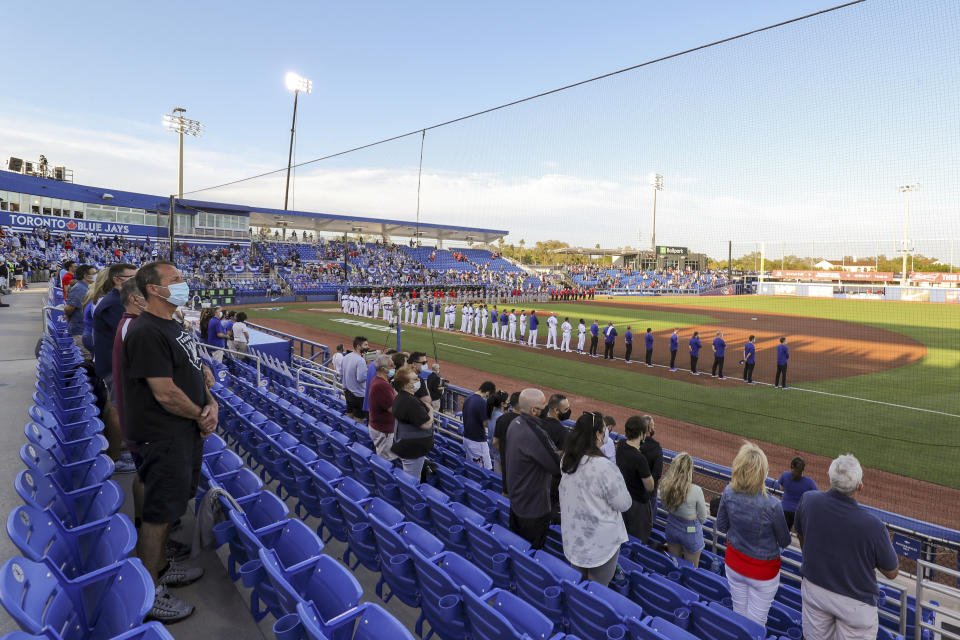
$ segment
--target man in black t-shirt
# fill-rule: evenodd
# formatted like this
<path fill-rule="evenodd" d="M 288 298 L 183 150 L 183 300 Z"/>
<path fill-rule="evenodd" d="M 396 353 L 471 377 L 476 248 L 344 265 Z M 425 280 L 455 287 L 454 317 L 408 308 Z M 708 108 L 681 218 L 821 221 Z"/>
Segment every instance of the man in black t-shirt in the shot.
<path fill-rule="evenodd" d="M 540 416 L 541 420 L 541 426 L 548 435 L 554 444 L 557 451 L 563 451 L 565 442 L 569 429 L 561 423 L 569 419 L 571 414 L 571 410 L 569 401 L 566 396 L 559 394 L 552 394 L 549 399 L 547 405 Z"/>
<path fill-rule="evenodd" d="M 193 606 L 167 592 L 167 587 L 188 584 L 202 576 L 202 570 L 167 561 L 165 550 L 170 525 L 186 511 L 188 500 L 195 494 L 199 477 L 203 445 L 201 441 L 217 428 L 219 407 L 207 389 L 197 346 L 189 332 L 173 318 L 176 308 L 187 301 L 189 289 L 173 263 L 161 261 L 144 265 L 136 275 L 138 287 L 146 300 L 146 309 L 129 329 L 123 344 L 124 409 L 129 438 L 137 444 L 142 460 L 138 472 L 144 485 L 142 524 L 139 536 L 139 555 L 157 586 L 155 601 L 149 616 L 169 623 L 192 614 Z"/>
<path fill-rule="evenodd" d="M 627 531 L 631 535 L 640 539 L 644 544 L 648 543 L 654 519 L 653 505 L 655 504 L 654 481 L 647 459 L 640 450 L 645 432 L 643 416 L 631 416 L 624 425 L 625 438 L 616 445 L 616 462 L 632 499 L 632 506 L 622 514 Z"/>

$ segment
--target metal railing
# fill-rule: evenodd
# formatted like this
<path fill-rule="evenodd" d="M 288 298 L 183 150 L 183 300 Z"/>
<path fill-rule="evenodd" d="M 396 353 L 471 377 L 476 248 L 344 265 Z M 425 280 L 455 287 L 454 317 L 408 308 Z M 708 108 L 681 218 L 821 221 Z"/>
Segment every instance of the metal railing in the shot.
<path fill-rule="evenodd" d="M 960 613 L 945 608 L 933 601 L 924 600 L 923 594 L 925 590 L 941 594 L 960 601 L 960 590 L 934 582 L 924 577 L 926 570 L 934 570 L 947 573 L 960 580 L 960 571 L 943 567 L 927 561 L 917 559 L 917 564 L 915 597 L 916 601 L 914 640 L 921 640 L 923 630 L 930 630 L 947 640 L 960 640 L 960 633 L 944 629 L 923 620 L 922 612 L 927 609 L 935 614 L 936 620 L 940 620 L 940 616 L 944 616 L 960 624 Z"/>

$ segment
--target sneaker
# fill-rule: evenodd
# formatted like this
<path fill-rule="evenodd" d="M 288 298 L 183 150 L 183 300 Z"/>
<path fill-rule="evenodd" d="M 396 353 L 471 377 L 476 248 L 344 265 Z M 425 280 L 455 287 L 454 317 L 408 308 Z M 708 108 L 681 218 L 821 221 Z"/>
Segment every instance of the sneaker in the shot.
<path fill-rule="evenodd" d="M 727 379 L 723 376 L 720 376 L 719 378 L 720 380 L 724 380 Z"/>
<path fill-rule="evenodd" d="M 655 365 L 650 364 L 646 364 L 647 367 L 651 367 L 651 368 Z"/>
<path fill-rule="evenodd" d="M 125 460 L 121 458 L 121 459 L 115 462 L 114 473 L 123 474 L 132 473 L 136 471 L 136 466 L 132 460 Z"/>
<path fill-rule="evenodd" d="M 198 580 L 203 576 L 204 572 L 202 568 L 187 567 L 175 560 L 170 560 L 167 569 L 159 576 L 159 583 L 164 586 L 173 587 L 186 586 Z"/>
<path fill-rule="evenodd" d="M 673 367 L 675 368 L 670 368 L 669 371 L 673 372 L 677 371 L 677 368 Z"/>
<path fill-rule="evenodd" d="M 156 620 L 166 624 L 171 624 L 187 618 L 194 612 L 195 606 L 169 593 L 166 586 L 162 584 L 156 588 L 154 602 L 147 616 L 147 620 Z"/>
<path fill-rule="evenodd" d="M 170 539 L 167 543 L 166 550 L 166 554 L 169 560 L 183 560 L 189 557 L 192 552 L 192 546 L 175 540 Z"/>

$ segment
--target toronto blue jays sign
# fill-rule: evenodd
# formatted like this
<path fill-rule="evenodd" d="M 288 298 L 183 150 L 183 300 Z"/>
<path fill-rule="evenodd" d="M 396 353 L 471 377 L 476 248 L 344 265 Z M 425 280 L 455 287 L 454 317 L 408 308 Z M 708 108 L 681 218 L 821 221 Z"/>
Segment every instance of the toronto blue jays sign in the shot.
<path fill-rule="evenodd" d="M 20 231 L 30 230 L 37 227 L 46 227 L 56 232 L 81 234 L 90 233 L 139 237 L 166 237 L 167 229 L 154 226 L 86 220 L 63 217 L 0 211 L 0 225 L 9 226 L 15 230 Z"/>

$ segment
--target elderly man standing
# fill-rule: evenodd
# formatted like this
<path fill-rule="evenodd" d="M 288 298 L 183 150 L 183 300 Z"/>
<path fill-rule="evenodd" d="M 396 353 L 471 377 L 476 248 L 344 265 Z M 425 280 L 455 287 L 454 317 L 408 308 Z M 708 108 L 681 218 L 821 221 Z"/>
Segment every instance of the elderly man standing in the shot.
<path fill-rule="evenodd" d="M 341 367 L 347 413 L 357 420 L 363 420 L 368 416 L 363 408 L 366 391 L 367 365 L 364 355 L 369 349 L 369 344 L 366 338 L 362 336 L 356 336 L 353 342 L 353 350 L 344 357 Z"/>
<path fill-rule="evenodd" d="M 518 416 L 510 423 L 506 433 L 507 483 L 510 493 L 510 529 L 531 543 L 534 550 L 543 548 L 549 531 L 551 511 L 551 479 L 560 475 L 560 460 L 548 436 L 541 426 L 539 416 L 546 404 L 546 399 L 542 391 L 531 388 L 522 391 L 518 400 Z"/>
<path fill-rule="evenodd" d="M 396 373 L 392 358 L 387 355 L 379 355 L 374 362 L 375 375 L 372 379 L 368 394 L 369 410 L 369 422 L 368 431 L 377 454 L 388 460 L 394 460 L 397 456 L 391 452 L 395 435 L 395 419 L 392 412 L 392 406 L 396 394 L 389 380 Z"/>
<path fill-rule="evenodd" d="M 854 497 L 863 489 L 863 471 L 858 460 L 853 455 L 841 455 L 830 464 L 829 473 L 831 489 L 825 492 L 808 491 L 804 494 L 796 510 L 795 527 L 803 553 L 802 612 L 803 635 L 807 638 L 847 640 L 852 639 L 874 640 L 878 632 L 877 585 L 875 569 L 892 581 L 898 574 L 898 559 L 884 523 L 860 506 Z"/>

